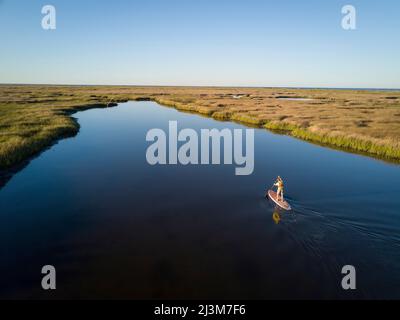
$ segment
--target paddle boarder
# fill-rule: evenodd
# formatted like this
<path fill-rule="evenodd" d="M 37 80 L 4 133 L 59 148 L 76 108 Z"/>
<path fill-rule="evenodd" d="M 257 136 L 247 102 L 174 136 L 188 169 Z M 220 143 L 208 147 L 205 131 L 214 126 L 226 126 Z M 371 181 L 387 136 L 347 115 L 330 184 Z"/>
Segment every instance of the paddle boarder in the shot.
<path fill-rule="evenodd" d="M 292 209 L 290 205 L 287 201 L 285 201 L 283 196 L 284 190 L 284 183 L 281 177 L 279 175 L 272 187 L 272 188 L 277 187 L 277 192 L 273 191 L 272 189 L 268 190 L 267 194 L 270 199 L 281 208 L 288 211 L 292 210 Z"/>
<path fill-rule="evenodd" d="M 274 184 L 277 188 L 277 200 L 283 202 L 284 200 L 283 196 L 284 188 L 284 184 L 282 179 L 279 175 L 277 178 L 277 179 Z"/>

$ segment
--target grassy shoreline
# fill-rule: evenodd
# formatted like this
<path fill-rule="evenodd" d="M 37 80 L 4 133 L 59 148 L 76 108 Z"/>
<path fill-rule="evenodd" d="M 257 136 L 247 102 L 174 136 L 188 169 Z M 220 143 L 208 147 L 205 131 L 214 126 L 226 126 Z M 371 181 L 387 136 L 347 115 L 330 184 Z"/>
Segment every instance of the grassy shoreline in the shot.
<path fill-rule="evenodd" d="M 300 139 L 353 152 L 359 152 L 376 157 L 396 162 L 400 160 L 400 92 L 345 90 L 265 88 L 212 88 L 166 87 L 58 86 L 0 85 L 0 169 L 6 169 L 19 164 L 52 145 L 59 139 L 76 135 L 79 130 L 79 125 L 72 115 L 76 112 L 94 108 L 103 108 L 113 106 L 120 102 L 150 100 L 181 111 L 197 113 L 218 120 L 239 122 L 247 125 L 281 132 Z M 284 100 L 309 97 L 309 101 Z"/>
<path fill-rule="evenodd" d="M 322 146 L 329 147 L 352 153 L 358 153 L 380 159 L 389 161 L 400 164 L 400 148 L 392 147 L 388 145 L 381 145 L 370 140 L 362 140 L 364 139 L 349 136 L 349 137 L 338 135 L 329 135 L 329 133 L 322 133 L 312 132 L 298 126 L 282 122 L 272 122 L 261 121 L 255 118 L 243 116 L 235 114 L 231 116 L 221 114 L 217 112 L 212 113 L 202 112 L 198 112 L 191 109 L 171 104 L 162 103 L 156 99 L 154 101 L 164 106 L 172 107 L 180 111 L 183 111 L 200 114 L 213 118 L 220 121 L 230 121 L 239 123 L 247 126 L 266 129 L 273 132 L 287 135 L 309 142 L 315 143 Z"/>

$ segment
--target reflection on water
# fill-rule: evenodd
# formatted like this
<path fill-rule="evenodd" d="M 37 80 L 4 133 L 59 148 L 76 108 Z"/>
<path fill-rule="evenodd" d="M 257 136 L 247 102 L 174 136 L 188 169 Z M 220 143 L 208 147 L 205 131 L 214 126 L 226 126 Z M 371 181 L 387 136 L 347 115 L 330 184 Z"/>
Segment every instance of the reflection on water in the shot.
<path fill-rule="evenodd" d="M 276 207 L 274 211 L 272 216 L 273 220 L 276 224 L 280 224 L 279 223 L 281 219 L 280 212 L 279 214 L 279 209 Z"/>
<path fill-rule="evenodd" d="M 400 167 L 371 159 L 324 148 L 262 130 L 255 130 L 255 170 L 252 176 L 235 176 L 231 166 L 185 166 L 181 165 L 151 166 L 146 163 L 146 132 L 156 127 L 168 132 L 168 121 L 177 120 L 180 128 L 192 128 L 198 131 L 203 128 L 239 128 L 239 124 L 216 121 L 158 106 L 150 101 L 123 104 L 115 108 L 91 110 L 76 114 L 82 130 L 75 138 L 63 140 L 41 155 L 11 179 L 0 192 L 0 271 L 4 276 L 0 288 L 0 296 L 11 298 L 245 298 L 399 298 L 400 272 Z M 294 210 L 290 213 L 280 212 L 264 196 L 265 185 L 270 185 L 278 174 L 284 174 L 286 185 L 285 193 Z M 57 291 L 50 294 L 40 290 L 41 268 L 49 263 L 57 268 Z M 342 265 L 353 264 L 357 271 L 357 291 L 345 292 L 340 287 Z"/>

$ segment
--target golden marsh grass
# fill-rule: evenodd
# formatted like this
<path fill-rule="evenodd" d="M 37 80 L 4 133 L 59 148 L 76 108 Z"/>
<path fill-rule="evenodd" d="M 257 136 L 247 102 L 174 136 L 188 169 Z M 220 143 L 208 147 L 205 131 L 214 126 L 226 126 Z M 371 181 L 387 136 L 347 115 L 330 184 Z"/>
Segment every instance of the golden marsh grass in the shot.
<path fill-rule="evenodd" d="M 79 126 L 72 116 L 74 112 L 91 108 L 113 106 L 117 103 L 132 100 L 151 100 L 183 111 L 199 113 L 218 120 L 236 121 L 253 126 L 280 131 L 298 138 L 350 151 L 361 152 L 385 159 L 400 160 L 400 92 L 352 90 L 263 88 L 172 87 L 96 86 L 64 86 L 0 85 L 0 168 L 5 168 L 15 165 L 39 152 L 61 138 L 75 135 L 79 131 Z M 287 100 L 287 98 L 304 98 L 312 100 Z"/>

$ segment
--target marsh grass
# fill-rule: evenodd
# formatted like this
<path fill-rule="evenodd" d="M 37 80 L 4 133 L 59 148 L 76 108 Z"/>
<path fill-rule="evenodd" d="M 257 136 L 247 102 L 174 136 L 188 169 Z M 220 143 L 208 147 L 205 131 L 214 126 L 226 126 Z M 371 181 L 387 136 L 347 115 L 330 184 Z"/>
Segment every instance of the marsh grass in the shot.
<path fill-rule="evenodd" d="M 308 141 L 356 152 L 361 152 L 382 158 L 400 160 L 400 92 L 341 90 L 264 88 L 149 87 L 78 86 L 22 86 L 0 85 L 0 169 L 8 168 L 25 160 L 41 151 L 61 138 L 73 136 L 79 131 L 79 125 L 71 115 L 76 112 L 92 108 L 114 107 L 117 103 L 131 100 L 146 101 L 150 100 L 185 112 L 196 113 L 222 121 L 235 121 L 254 127 L 258 127 L 281 132 Z M 299 97 L 313 99 L 308 101 L 278 100 L 282 97 Z"/>

